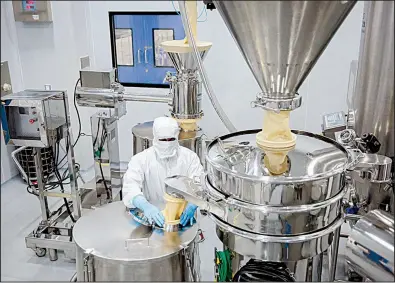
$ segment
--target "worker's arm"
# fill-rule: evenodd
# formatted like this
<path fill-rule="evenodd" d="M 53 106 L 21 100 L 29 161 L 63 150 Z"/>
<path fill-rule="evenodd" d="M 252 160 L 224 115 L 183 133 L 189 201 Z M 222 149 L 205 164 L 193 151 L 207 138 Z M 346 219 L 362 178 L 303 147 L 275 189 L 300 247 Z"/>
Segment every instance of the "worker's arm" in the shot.
<path fill-rule="evenodd" d="M 143 189 L 144 175 L 145 157 L 143 152 L 132 157 L 128 165 L 128 168 L 126 172 L 123 177 L 123 185 L 122 189 L 124 205 L 130 208 L 134 208 L 135 207 L 132 202 L 135 196 L 139 195 L 143 196 L 142 189 Z"/>

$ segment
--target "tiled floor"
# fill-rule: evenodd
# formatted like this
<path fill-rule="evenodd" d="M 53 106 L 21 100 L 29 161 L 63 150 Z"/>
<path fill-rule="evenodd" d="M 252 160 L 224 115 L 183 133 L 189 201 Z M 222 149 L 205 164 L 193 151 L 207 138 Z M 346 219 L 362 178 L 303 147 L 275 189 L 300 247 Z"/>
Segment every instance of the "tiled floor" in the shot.
<path fill-rule="evenodd" d="M 69 281 L 75 272 L 75 263 L 66 260 L 60 252 L 59 259 L 52 263 L 47 256 L 42 258 L 37 257 L 33 251 L 25 247 L 24 237 L 36 228 L 40 220 L 40 209 L 38 200 L 35 196 L 31 195 L 26 192 L 26 186 L 18 176 L 1 186 L 1 281 Z M 222 244 L 217 238 L 215 232 L 215 227 L 208 217 L 201 217 L 200 226 L 204 233 L 206 240 L 200 244 L 201 276 L 201 281 L 213 281 L 214 275 L 213 257 L 214 253 L 214 246 L 222 251 Z M 344 238 L 340 245 L 339 263 L 337 273 L 337 279 L 344 279 L 344 256 L 341 254 L 344 249 Z M 61 204 L 61 200 L 54 201 L 54 199 L 50 199 L 49 202 L 51 209 L 55 209 Z M 83 176 L 85 180 L 91 180 L 93 172 L 86 172 Z"/>

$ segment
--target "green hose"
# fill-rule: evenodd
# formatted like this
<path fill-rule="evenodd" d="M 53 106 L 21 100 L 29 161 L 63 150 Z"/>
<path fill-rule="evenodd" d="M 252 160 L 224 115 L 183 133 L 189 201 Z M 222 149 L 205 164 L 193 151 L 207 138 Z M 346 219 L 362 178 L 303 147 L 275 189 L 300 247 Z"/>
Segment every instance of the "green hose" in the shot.
<path fill-rule="evenodd" d="M 231 282 L 232 280 L 232 255 L 231 251 L 227 250 L 223 251 L 216 251 L 216 262 L 218 269 L 218 274 L 217 281 L 220 282 Z"/>

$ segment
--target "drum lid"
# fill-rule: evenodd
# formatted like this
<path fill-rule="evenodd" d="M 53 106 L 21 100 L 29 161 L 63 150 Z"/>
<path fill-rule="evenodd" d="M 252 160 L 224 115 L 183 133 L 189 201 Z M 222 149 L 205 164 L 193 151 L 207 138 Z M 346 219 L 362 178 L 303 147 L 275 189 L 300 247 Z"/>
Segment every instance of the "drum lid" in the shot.
<path fill-rule="evenodd" d="M 162 230 L 149 227 L 141 224 L 136 221 L 122 202 L 114 202 L 102 206 L 87 212 L 78 220 L 73 229 L 73 237 L 76 244 L 86 252 L 98 257 L 110 260 L 133 262 L 137 262 L 158 259 L 173 255 L 189 245 L 195 238 L 198 230 L 197 225 L 169 233 Z M 137 228 L 142 231 L 136 231 Z M 150 233 L 144 233 L 145 230 Z"/>

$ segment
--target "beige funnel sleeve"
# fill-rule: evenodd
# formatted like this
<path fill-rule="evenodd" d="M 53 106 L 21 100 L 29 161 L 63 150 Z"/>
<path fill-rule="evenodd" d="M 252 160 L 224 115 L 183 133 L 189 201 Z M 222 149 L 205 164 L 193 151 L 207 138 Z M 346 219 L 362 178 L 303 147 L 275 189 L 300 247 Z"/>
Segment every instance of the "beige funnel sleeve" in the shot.
<path fill-rule="evenodd" d="M 197 130 L 198 128 L 197 123 L 198 119 L 176 119 L 179 124 L 180 128 L 184 131 L 187 132 L 193 132 Z"/>
<path fill-rule="evenodd" d="M 185 200 L 178 198 L 173 197 L 165 193 L 164 198 L 166 202 L 166 204 L 165 208 L 162 212 L 165 218 L 165 223 L 173 225 L 177 224 L 180 222 L 180 218 L 187 203 Z"/>
<path fill-rule="evenodd" d="M 295 146 L 296 136 L 291 133 L 289 126 L 289 117 L 290 111 L 281 111 L 277 113 L 273 111 L 264 110 L 264 118 L 262 131 L 257 134 L 256 139 L 257 145 L 265 151 L 265 155 L 264 162 L 266 166 L 272 174 L 277 175 L 284 173 L 287 169 L 287 153 Z"/>

